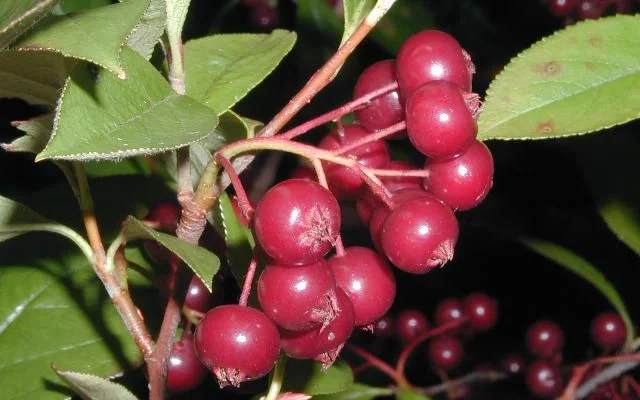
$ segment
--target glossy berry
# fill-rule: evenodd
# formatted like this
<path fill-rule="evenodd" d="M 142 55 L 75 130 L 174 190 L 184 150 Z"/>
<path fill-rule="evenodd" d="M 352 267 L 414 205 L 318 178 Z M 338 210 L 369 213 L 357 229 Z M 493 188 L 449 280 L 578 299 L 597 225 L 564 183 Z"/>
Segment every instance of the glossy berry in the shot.
<path fill-rule="evenodd" d="M 426 189 L 454 210 L 467 210 L 475 207 L 482 202 L 493 185 L 494 166 L 492 154 L 485 144 L 479 141 L 475 141 L 469 148 L 457 158 L 441 160 L 429 159 L 425 164 L 426 177 L 424 183 Z"/>
<path fill-rule="evenodd" d="M 562 393 L 564 386 L 562 375 L 558 366 L 551 362 L 546 360 L 540 360 L 531 364 L 527 370 L 526 375 L 526 384 L 530 391 L 535 395 L 542 398 L 554 398 Z"/>
<path fill-rule="evenodd" d="M 291 178 L 294 179 L 306 179 L 314 181 L 317 181 L 317 177 L 316 173 L 311 169 L 303 166 L 299 166 L 301 167 L 296 168 L 292 174 Z"/>
<path fill-rule="evenodd" d="M 290 357 L 300 359 L 315 359 L 322 362 L 326 366 L 330 366 L 337 357 L 345 343 L 351 334 L 354 328 L 354 317 L 353 308 L 346 294 L 341 289 L 337 289 L 336 292 L 337 303 L 339 311 L 336 318 L 334 319 L 325 327 L 320 326 L 307 331 L 295 331 L 281 330 L 282 342 L 282 347 L 285 353 Z"/>
<path fill-rule="evenodd" d="M 458 223 L 453 211 L 436 198 L 421 197 L 417 199 L 409 200 L 397 206 L 385 220 L 381 232 L 381 242 L 384 252 L 392 263 L 397 267 L 407 272 L 419 274 L 425 273 L 436 267 L 441 266 L 452 259 L 458 236 Z"/>
<path fill-rule="evenodd" d="M 384 95 L 376 98 L 370 102 L 367 106 L 356 111 L 357 116 L 359 121 L 364 128 L 371 132 L 377 131 L 388 127 L 403 120 L 404 115 L 403 108 L 400 102 L 398 90 L 396 90 Z M 383 87 L 396 82 L 395 63 L 393 60 L 384 60 L 373 64 L 366 68 L 359 77 L 354 89 L 354 98 L 358 98 Z"/>
<path fill-rule="evenodd" d="M 356 200 L 356 209 L 357 213 L 361 220 L 365 224 L 369 224 L 373 214 L 374 210 L 383 204 L 381 202 L 368 188 L 361 193 L 360 193 Z"/>
<path fill-rule="evenodd" d="M 336 199 L 329 191 L 316 182 L 304 179 L 290 179 L 277 184 L 266 193 L 256 207 L 254 217 L 254 228 L 257 239 L 267 254 L 279 263 L 294 265 L 318 262 L 333 247 L 340 228 L 340 209 Z"/>
<path fill-rule="evenodd" d="M 455 38 L 444 32 L 436 30 L 426 30 L 412 36 L 404 42 L 397 55 L 396 70 L 401 97 L 407 99 L 417 88 L 430 81 L 443 80 L 453 82 L 466 92 L 470 92 L 472 76 L 475 70 L 472 62 Z"/>
<path fill-rule="evenodd" d="M 365 184 L 358 172 L 353 169 L 333 163 L 323 163 L 330 189 L 338 199 L 354 199 Z M 374 168 L 378 168 L 390 161 L 389 147 L 384 140 L 378 140 L 360 146 L 343 154 L 346 156 L 356 158 L 360 164 L 367 167 Z M 326 136 L 321 141 L 318 145 L 319 148 L 327 150 L 334 150 L 354 142 L 371 134 L 359 125 L 345 125 L 342 132 L 338 129 L 332 131 Z"/>
<path fill-rule="evenodd" d="M 460 321 L 466 318 L 462 303 L 460 300 L 453 298 L 449 298 L 440 302 L 436 307 L 434 317 L 434 321 L 436 326 L 440 326 L 456 321 Z"/>
<path fill-rule="evenodd" d="M 295 331 L 308 330 L 319 325 L 326 325 L 335 317 L 336 305 L 335 282 L 333 274 L 324 261 L 316 263 L 296 266 L 280 264 L 269 264 L 261 275 L 258 282 L 258 296 L 261 307 L 267 316 L 273 320 L 277 325 L 286 329 Z"/>
<path fill-rule="evenodd" d="M 514 353 L 510 353 L 505 356 L 502 360 L 501 364 L 503 371 L 509 374 L 514 374 L 512 375 L 520 374 L 524 372 L 526 368 L 526 364 L 524 359 L 518 354 Z"/>
<path fill-rule="evenodd" d="M 181 216 L 181 209 L 178 203 L 172 202 L 166 202 L 158 205 L 149 213 L 145 220 L 156 224 L 159 226 L 159 230 L 168 231 L 175 231 Z"/>
<path fill-rule="evenodd" d="M 577 11 L 579 6 L 580 6 L 581 0 L 550 0 L 549 5 L 551 13 L 559 17 L 568 17 L 572 15 Z"/>
<path fill-rule="evenodd" d="M 334 256 L 327 262 L 335 277 L 336 283 L 348 296 L 353 306 L 356 326 L 367 326 L 384 316 L 394 302 L 396 291 L 396 281 L 392 270 L 384 258 L 374 251 L 365 247 L 348 247 L 342 256 Z"/>
<path fill-rule="evenodd" d="M 428 331 L 430 326 L 426 317 L 421 311 L 409 309 L 402 312 L 396 317 L 396 332 L 398 336 L 402 341 L 407 342 L 411 341 L 420 335 Z"/>
<path fill-rule="evenodd" d="M 526 344 L 530 352 L 535 355 L 542 358 L 550 358 L 562 351 L 564 344 L 564 333 L 561 327 L 555 322 L 548 320 L 540 320 L 528 328 L 526 335 Z"/>
<path fill-rule="evenodd" d="M 596 19 L 601 17 L 604 13 L 607 5 L 601 0 L 582 0 L 578 8 L 577 18 L 580 20 L 589 19 Z"/>
<path fill-rule="evenodd" d="M 223 305 L 209 310 L 197 328 L 195 336 L 196 350 L 200 359 L 205 366 L 215 374 L 221 387 L 230 385 L 238 387 L 244 381 L 257 379 L 267 374 L 273 367 L 280 351 L 280 338 L 278 330 L 273 322 L 263 313 L 253 308 L 236 305 Z"/>
<path fill-rule="evenodd" d="M 200 278 L 194 275 L 189 284 L 184 301 L 184 306 L 196 311 L 203 313 L 207 312 L 213 304 L 213 296 L 206 287 Z"/>
<path fill-rule="evenodd" d="M 599 315 L 594 319 L 591 325 L 591 337 L 594 343 L 604 351 L 612 351 L 619 350 L 625 343 L 627 332 L 626 326 L 620 315 L 614 312 L 607 312 Z"/>
<path fill-rule="evenodd" d="M 274 29 L 278 26 L 280 18 L 279 12 L 276 8 L 271 6 L 265 2 L 260 3 L 256 4 L 251 8 L 250 16 L 252 23 L 257 29 L 268 32 Z"/>
<path fill-rule="evenodd" d="M 484 332 L 491 329 L 496 325 L 498 318 L 498 304 L 495 299 L 483 293 L 472 293 L 465 298 L 463 302 L 464 312 L 468 318 L 470 327 L 475 331 L 480 332 Z"/>
<path fill-rule="evenodd" d="M 184 336 L 181 340 L 175 343 L 169 357 L 167 369 L 167 376 L 166 387 L 169 392 L 181 392 L 190 390 L 195 388 L 203 381 L 207 374 L 207 370 L 200 361 L 196 353 L 193 337 L 189 334 Z"/>
<path fill-rule="evenodd" d="M 460 340 L 452 336 L 440 336 L 432 339 L 428 344 L 427 353 L 430 364 L 435 368 L 449 371 L 458 367 L 462 362 L 464 355 L 464 348 Z"/>
<path fill-rule="evenodd" d="M 473 143 L 477 134 L 477 124 L 460 88 L 451 82 L 443 81 L 434 81 L 417 88 L 407 100 L 406 109 L 406 118 L 407 130 L 410 141 L 416 149 L 428 157 L 436 159 L 445 159 L 457 156 L 466 151 Z"/>
<path fill-rule="evenodd" d="M 375 322 L 373 329 L 373 333 L 377 336 L 383 338 L 387 338 L 392 336 L 395 332 L 395 322 L 393 318 L 389 315 L 385 315 Z"/>

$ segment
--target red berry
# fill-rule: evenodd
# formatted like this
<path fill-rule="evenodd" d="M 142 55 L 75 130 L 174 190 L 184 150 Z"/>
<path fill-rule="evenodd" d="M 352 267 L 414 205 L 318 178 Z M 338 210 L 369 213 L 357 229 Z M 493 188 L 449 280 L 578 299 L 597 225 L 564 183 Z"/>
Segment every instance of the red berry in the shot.
<path fill-rule="evenodd" d="M 539 360 L 530 365 L 526 373 L 526 383 L 530 391 L 535 395 L 542 398 L 554 398 L 562 393 L 564 385 L 560 369 L 552 362 L 545 360 Z"/>
<path fill-rule="evenodd" d="M 452 336 L 441 336 L 432 339 L 428 344 L 427 352 L 429 361 L 433 367 L 447 371 L 457 368 L 462 362 L 464 355 L 464 348 L 460 340 Z"/>
<path fill-rule="evenodd" d="M 384 338 L 390 337 L 394 334 L 395 330 L 395 323 L 392 317 L 388 315 L 385 315 L 378 320 L 375 324 L 373 329 L 373 333 L 377 336 Z"/>
<path fill-rule="evenodd" d="M 412 95 L 408 98 L 406 106 L 406 118 L 407 130 L 410 141 L 417 150 L 430 158 L 441 159 L 451 158 L 459 155 L 466 151 L 473 143 L 477 134 L 477 124 L 464 98 L 461 89 L 453 83 L 446 81 L 434 81 L 426 84 L 415 90 Z"/>
<path fill-rule="evenodd" d="M 555 322 L 548 320 L 541 320 L 530 326 L 526 334 L 526 344 L 530 352 L 535 355 L 542 358 L 550 358 L 559 353 L 562 349 L 564 345 L 564 333 L 561 327 Z"/>
<path fill-rule="evenodd" d="M 429 159 L 425 164 L 425 169 L 428 174 L 424 181 L 425 187 L 431 193 L 437 197 L 454 210 L 467 210 L 475 207 L 482 202 L 493 185 L 494 164 L 492 155 L 486 145 L 479 141 L 475 141 L 468 150 L 456 158 L 441 160 Z"/>
<path fill-rule="evenodd" d="M 385 95 L 378 97 L 373 100 L 365 107 L 356 111 L 358 119 L 364 128 L 371 132 L 386 128 L 404 119 L 403 107 L 400 102 L 398 91 L 396 90 Z M 393 60 L 383 60 L 371 65 L 362 72 L 354 88 L 354 98 L 358 98 L 383 87 L 396 82 L 395 64 Z"/>
<path fill-rule="evenodd" d="M 466 317 L 463 307 L 462 302 L 457 299 L 453 298 L 449 298 L 440 302 L 437 306 L 435 310 L 434 321 L 437 326 L 441 326 L 451 322 L 464 320 Z"/>
<path fill-rule="evenodd" d="M 526 367 L 525 360 L 518 354 L 514 353 L 510 353 L 504 357 L 501 364 L 503 369 L 506 373 L 513 374 L 520 374 L 524 372 Z"/>
<path fill-rule="evenodd" d="M 206 287 L 200 278 L 194 275 L 189 284 L 184 301 L 184 306 L 196 311 L 203 313 L 207 312 L 211 307 L 213 303 L 213 296 Z"/>
<path fill-rule="evenodd" d="M 344 255 L 332 257 L 328 262 L 329 267 L 333 271 L 338 287 L 345 291 L 353 306 L 356 326 L 367 326 L 380 318 L 389 310 L 395 298 L 396 290 L 396 283 L 393 272 L 383 257 L 374 251 L 365 247 L 350 247 L 345 249 Z"/>
<path fill-rule="evenodd" d="M 167 231 L 175 231 L 181 217 L 181 207 L 176 202 L 166 202 L 158 205 L 150 212 L 146 218 L 147 221 L 152 222 L 158 225 L 160 230 Z"/>
<path fill-rule="evenodd" d="M 332 163 L 323 162 L 323 164 L 329 185 L 331 190 L 338 199 L 352 199 L 356 197 L 359 191 L 363 187 L 364 182 L 357 171 L 347 167 Z M 387 143 L 383 140 L 378 140 L 360 146 L 343 154 L 346 156 L 357 159 L 360 164 L 370 168 L 378 168 L 390 161 L 389 149 Z M 318 145 L 319 148 L 327 150 L 334 150 L 354 142 L 371 134 L 359 125 L 345 125 L 342 134 L 338 128 L 330 132 Z"/>
<path fill-rule="evenodd" d="M 464 300 L 463 304 L 465 313 L 469 320 L 470 327 L 475 331 L 484 332 L 492 328 L 496 325 L 498 318 L 498 304 L 495 299 L 483 293 L 474 293 L 467 296 Z"/>
<path fill-rule="evenodd" d="M 320 326 L 307 331 L 290 331 L 281 329 L 282 341 L 282 347 L 285 353 L 290 357 L 300 359 L 315 359 L 321 361 L 326 366 L 331 365 L 335 360 L 352 332 L 354 327 L 354 317 L 353 308 L 346 294 L 341 289 L 337 289 L 336 294 L 338 309 L 337 316 L 325 327 Z"/>
<path fill-rule="evenodd" d="M 380 200 L 368 189 L 362 192 L 358 197 L 356 201 L 356 210 L 361 220 L 365 224 L 369 224 L 373 214 L 374 210 L 382 204 Z"/>
<path fill-rule="evenodd" d="M 425 315 L 417 310 L 405 310 L 398 315 L 396 319 L 396 331 L 400 339 L 405 342 L 409 342 L 411 341 L 428 330 L 430 325 Z"/>
<path fill-rule="evenodd" d="M 169 392 L 181 392 L 190 390 L 196 387 L 203 381 L 207 374 L 207 371 L 198 358 L 192 336 L 188 333 L 179 341 L 175 343 L 169 357 L 167 369 L 167 376 L 166 387 Z"/>
<path fill-rule="evenodd" d="M 265 31 L 270 31 L 274 29 L 278 26 L 280 17 L 278 9 L 267 4 L 263 2 L 257 4 L 253 5 L 250 16 L 252 22 L 254 26 L 260 30 Z"/>
<path fill-rule="evenodd" d="M 335 318 L 336 300 L 334 276 L 323 260 L 316 263 L 297 266 L 274 264 L 268 265 L 259 278 L 258 287 L 258 296 L 260 304 L 266 315 L 278 325 L 288 330 L 298 331 L 311 329 L 319 325 L 325 326 Z"/>
<path fill-rule="evenodd" d="M 291 178 L 294 179 L 308 179 L 313 181 L 317 181 L 317 177 L 316 173 L 312 169 L 305 167 L 297 167 L 292 174 Z"/>
<path fill-rule="evenodd" d="M 340 225 L 340 209 L 336 199 L 327 189 L 315 182 L 303 179 L 290 179 L 277 184 L 266 193 L 256 207 L 254 218 L 254 227 L 257 239 L 262 247 L 268 255 L 278 262 L 284 264 L 307 264 L 317 262 L 332 248 L 339 233 Z"/>
<path fill-rule="evenodd" d="M 591 325 L 591 336 L 594 343 L 604 351 L 615 351 L 620 349 L 624 344 L 626 339 L 627 333 L 626 325 L 620 315 L 614 312 L 609 312 L 598 315 L 593 321 Z"/>
<path fill-rule="evenodd" d="M 397 55 L 396 66 L 396 71 L 401 97 L 407 99 L 419 87 L 428 82 L 438 80 L 446 80 L 454 83 L 468 93 L 471 89 L 471 80 L 475 69 L 468 55 L 462 48 L 456 39 L 444 32 L 436 30 L 426 30 L 413 35 L 404 42 Z"/>
<path fill-rule="evenodd" d="M 559 17 L 568 17 L 574 14 L 577 10 L 580 5 L 580 0 L 550 0 L 549 4 L 551 13 Z"/>
<path fill-rule="evenodd" d="M 603 15 L 606 10 L 607 6 L 602 0 L 583 0 L 578 8 L 578 12 L 577 16 L 579 20 L 590 19 L 595 19 L 599 18 Z"/>
<path fill-rule="evenodd" d="M 453 211 L 436 198 L 421 197 L 422 198 L 407 201 L 397 206 L 385 220 L 381 232 L 381 241 L 384 252 L 392 263 L 397 267 L 407 272 L 420 274 L 425 273 L 436 267 L 441 266 L 452 259 L 455 245 L 458 237 L 458 223 Z"/>
<path fill-rule="evenodd" d="M 209 310 L 197 328 L 195 336 L 196 350 L 202 363 L 216 375 L 221 387 L 232 385 L 237 387 L 244 381 L 257 379 L 267 374 L 273 367 L 280 351 L 280 338 L 278 330 L 272 321 L 263 313 L 253 308 L 236 305 L 224 305 Z"/>

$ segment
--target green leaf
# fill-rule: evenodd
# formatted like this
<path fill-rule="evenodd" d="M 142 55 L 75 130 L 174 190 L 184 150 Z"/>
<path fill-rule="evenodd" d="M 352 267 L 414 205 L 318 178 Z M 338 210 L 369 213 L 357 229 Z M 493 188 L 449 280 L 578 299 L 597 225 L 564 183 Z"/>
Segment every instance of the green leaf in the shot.
<path fill-rule="evenodd" d="M 580 141 L 579 145 L 573 147 L 586 178 L 587 183 L 591 190 L 601 215 L 610 229 L 615 233 L 617 237 L 640 256 L 640 210 L 638 206 L 640 202 L 640 187 L 633 181 L 628 178 L 640 175 L 640 166 L 637 162 L 637 157 L 640 152 L 640 146 L 635 136 L 636 132 L 629 132 L 634 136 L 618 134 L 614 136 L 593 136 L 587 141 Z"/>
<path fill-rule="evenodd" d="M 70 397 L 69 393 L 58 388 L 63 383 L 51 369 L 52 362 L 67 370 L 82 370 L 99 376 L 113 376 L 141 361 L 141 355 L 87 260 L 76 254 L 57 261 L 50 260 L 38 255 L 35 259 L 18 264 L 6 264 L 6 257 L 0 267 L 0 358 L 0 383 L 3 399 L 57 399 Z M 22 255 L 25 260 L 30 256 Z"/>
<path fill-rule="evenodd" d="M 640 31 L 640 15 L 604 18 L 578 23 L 542 40 L 513 59 L 490 85 L 482 114 L 479 120 L 479 139 L 539 139 L 563 137 L 597 131 L 640 117 L 640 37 L 628 33 Z"/>
<path fill-rule="evenodd" d="M 101 177 L 121 175 L 138 175 L 149 176 L 152 174 L 152 170 L 149 164 L 142 158 L 138 157 L 129 158 L 118 161 L 92 161 L 84 164 L 85 170 L 89 177 Z"/>
<path fill-rule="evenodd" d="M 128 217 L 123 226 L 123 232 L 127 240 L 142 239 L 149 239 L 154 240 L 175 254 L 188 265 L 194 274 L 198 276 L 209 290 L 212 291 L 213 278 L 219 269 L 219 260 L 216 255 L 205 249 L 196 245 L 191 244 L 171 235 L 156 231 L 134 217 Z"/>
<path fill-rule="evenodd" d="M 60 90 L 64 85 L 65 81 L 73 66 L 73 62 L 66 60 L 59 54 L 50 53 L 15 51 L 2 51 L 0 55 L 0 98 L 19 98 L 31 104 L 42 104 L 54 106 L 60 96 Z"/>
<path fill-rule="evenodd" d="M 129 0 L 125 2 L 62 16 L 51 16 L 42 20 L 35 29 L 22 36 L 13 46 L 22 50 L 52 51 L 71 57 L 89 61 L 108 69 L 124 80 L 127 71 L 121 67 L 121 52 L 128 37 L 140 20 L 147 9 L 150 0 Z"/>
<path fill-rule="evenodd" d="M 377 0 L 343 0 L 344 10 L 344 30 L 341 42 L 341 45 L 348 39 L 366 17 L 369 13 L 375 4 Z"/>
<path fill-rule="evenodd" d="M 396 394 L 396 398 L 400 400 L 427 400 L 431 399 L 431 398 L 424 395 L 415 391 L 410 390 L 406 389 L 400 389 Z"/>
<path fill-rule="evenodd" d="M 98 376 L 84 373 L 60 370 L 54 367 L 56 374 L 69 384 L 78 395 L 85 399 L 98 400 L 138 400 L 127 388 L 119 384 Z"/>
<path fill-rule="evenodd" d="M 435 22 L 432 15 L 424 4 L 418 2 L 404 1 L 397 1 L 379 22 L 371 34 L 371 38 L 379 44 L 390 53 L 395 55 L 407 38 L 416 33 L 435 26 Z"/>
<path fill-rule="evenodd" d="M 123 52 L 123 61 L 128 71 L 128 79 L 121 80 L 103 70 L 92 76 L 92 65 L 80 64 L 68 79 L 56 112 L 56 121 L 51 139 L 45 148 L 35 160 L 52 159 L 83 160 L 116 159 L 135 155 L 156 153 L 184 146 L 204 138 L 214 129 L 217 123 L 217 115 L 208 108 L 186 96 L 180 96 L 172 90 L 165 79 L 141 56 L 126 47 Z"/>
<path fill-rule="evenodd" d="M 166 0 L 167 28 L 167 35 L 170 42 L 179 43 L 181 39 L 183 26 L 187 15 L 190 3 L 190 0 Z"/>
<path fill-rule="evenodd" d="M 393 392 L 390 388 L 373 387 L 355 382 L 349 388 L 343 391 L 326 395 L 313 396 L 313 400 L 371 400 L 380 397 L 392 396 Z"/>
<path fill-rule="evenodd" d="M 112 4 L 112 0 L 61 0 L 56 6 L 53 10 L 54 15 L 60 15 L 95 8 L 106 6 Z"/>
<path fill-rule="evenodd" d="M 303 393 L 314 396 L 319 395 L 326 395 L 341 392 L 352 386 L 354 378 L 352 370 L 346 362 L 342 360 L 338 360 L 329 368 L 324 370 L 321 362 L 310 360 L 301 360 L 289 359 L 286 366 L 285 379 L 283 383 L 282 392 L 296 392 Z"/>
<path fill-rule="evenodd" d="M 626 306 L 613 284 L 594 266 L 578 255 L 556 244 L 538 239 L 530 238 L 526 238 L 521 240 L 525 246 L 537 253 L 557 263 L 583 278 L 590 283 L 603 294 L 620 315 L 624 321 L 627 328 L 627 344 L 635 337 L 633 323 L 629 315 Z"/>
<path fill-rule="evenodd" d="M 136 26 L 127 39 L 127 45 L 148 60 L 151 58 L 154 49 L 165 29 L 166 23 L 166 7 L 165 0 L 149 0 L 149 6 Z"/>
<path fill-rule="evenodd" d="M 51 222 L 45 218 L 29 208 L 17 202 L 2 196 L 0 196 L 0 242 L 4 241 L 28 232 L 30 230 L 16 230 L 14 226 L 21 226 L 47 223 Z"/>
<path fill-rule="evenodd" d="M 216 35 L 190 41 L 185 44 L 186 94 L 201 101 L 220 114 L 228 110 L 271 73 L 284 57 L 292 48 L 296 39 L 296 33 L 282 30 L 275 30 L 269 34 L 232 34 Z"/>
<path fill-rule="evenodd" d="M 33 26 L 53 8 L 58 0 L 9 0 L 0 2 L 0 49 L 4 48 Z"/>
<path fill-rule="evenodd" d="M 25 135 L 17 138 L 10 143 L 0 145 L 5 151 L 12 152 L 27 152 L 36 154 L 43 150 L 50 138 L 53 122 L 53 114 L 46 114 L 24 121 L 15 121 L 11 124 L 19 130 L 25 132 Z"/>

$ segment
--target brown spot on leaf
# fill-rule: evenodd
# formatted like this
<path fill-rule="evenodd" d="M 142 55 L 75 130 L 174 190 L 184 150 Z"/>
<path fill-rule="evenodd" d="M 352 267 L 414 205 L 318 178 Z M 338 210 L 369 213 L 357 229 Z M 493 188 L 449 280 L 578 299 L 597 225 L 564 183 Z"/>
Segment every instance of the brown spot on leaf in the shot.
<path fill-rule="evenodd" d="M 594 36 L 589 39 L 589 44 L 594 47 L 601 47 L 603 42 L 602 37 L 598 36 Z"/>
<path fill-rule="evenodd" d="M 509 96 L 503 96 L 502 99 L 501 99 L 504 104 L 510 104 L 512 100 Z"/>
<path fill-rule="evenodd" d="M 592 71 L 596 69 L 596 64 L 592 62 L 588 61 L 584 63 L 587 69 Z"/>
<path fill-rule="evenodd" d="M 546 122 L 542 122 L 537 125 L 535 130 L 535 134 L 540 135 L 548 135 L 554 133 L 555 129 L 555 123 L 552 121 L 544 121 Z"/>
<path fill-rule="evenodd" d="M 550 61 L 545 63 L 544 64 L 535 66 L 535 71 L 546 75 L 552 76 L 557 75 L 562 72 L 562 70 L 561 66 L 558 62 L 554 61 Z"/>

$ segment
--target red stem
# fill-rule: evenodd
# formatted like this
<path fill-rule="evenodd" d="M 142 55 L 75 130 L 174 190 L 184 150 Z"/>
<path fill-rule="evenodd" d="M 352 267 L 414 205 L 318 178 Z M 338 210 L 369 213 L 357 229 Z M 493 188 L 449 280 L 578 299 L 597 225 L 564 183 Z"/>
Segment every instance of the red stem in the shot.
<path fill-rule="evenodd" d="M 428 171 L 423 169 L 407 170 L 383 169 L 371 169 L 371 168 L 367 170 L 375 176 L 394 177 L 418 177 L 423 178 L 428 176 Z"/>
<path fill-rule="evenodd" d="M 340 147 L 331 152 L 336 155 L 340 155 L 344 154 L 365 144 L 377 141 L 383 139 L 403 130 L 406 129 L 406 125 L 405 121 L 402 121 L 376 132 L 363 137 L 360 139 L 346 145 Z"/>
<path fill-rule="evenodd" d="M 392 197 L 392 195 L 389 191 L 379 179 L 373 174 L 359 164 L 355 164 L 361 177 L 370 188 L 375 196 L 376 195 L 390 210 L 394 207 L 394 203 Z"/>
<path fill-rule="evenodd" d="M 253 208 L 242 183 L 232 163 L 220 153 L 216 153 L 214 156 L 216 161 L 223 166 L 229 177 L 232 185 L 236 193 L 240 207 L 247 221 L 250 221 L 253 213 Z"/>
<path fill-rule="evenodd" d="M 243 287 L 239 301 L 239 305 L 243 306 L 247 306 L 249 297 L 250 295 L 253 282 L 257 268 L 257 258 L 254 253 L 250 262 L 247 273 L 244 280 Z"/>
<path fill-rule="evenodd" d="M 401 375 L 388 364 L 367 351 L 347 342 L 345 347 L 365 360 L 374 367 L 384 373 L 392 379 L 398 384 L 402 386 L 409 387 L 411 386 L 404 376 Z"/>

